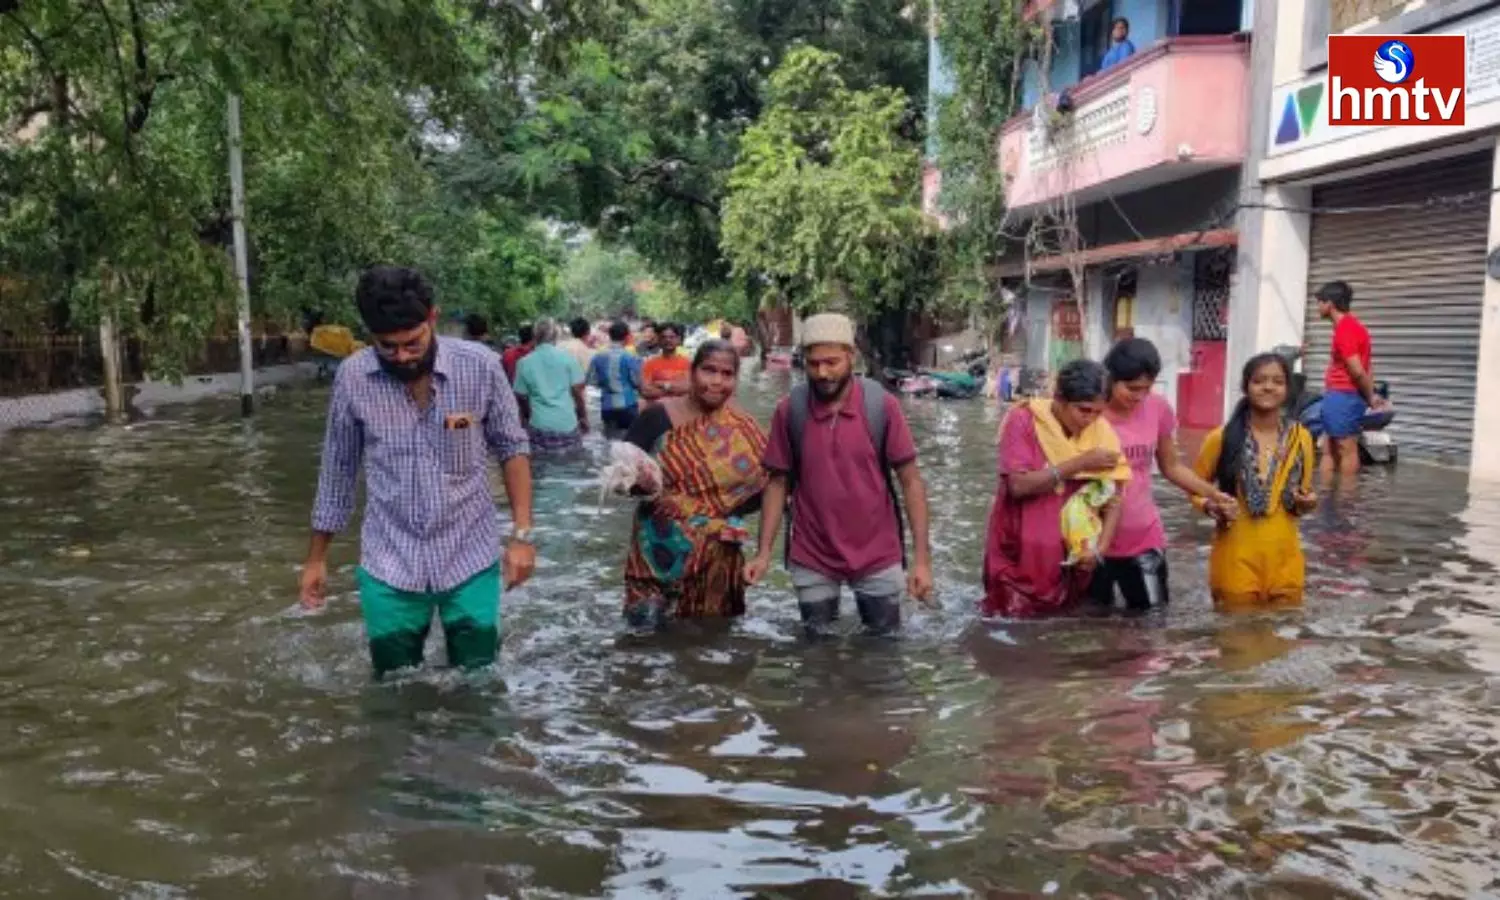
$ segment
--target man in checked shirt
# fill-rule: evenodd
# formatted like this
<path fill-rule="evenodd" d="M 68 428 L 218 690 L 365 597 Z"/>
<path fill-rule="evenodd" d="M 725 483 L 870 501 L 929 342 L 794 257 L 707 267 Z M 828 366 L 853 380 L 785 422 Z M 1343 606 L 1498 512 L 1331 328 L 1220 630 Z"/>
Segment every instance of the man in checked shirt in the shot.
<path fill-rule="evenodd" d="M 502 568 L 505 589 L 519 585 L 532 575 L 536 556 L 531 542 L 532 496 L 528 440 L 499 357 L 483 345 L 437 336 L 432 289 L 418 272 L 381 265 L 364 272 L 356 290 L 356 305 L 373 339 L 371 346 L 348 357 L 338 369 L 330 402 L 308 554 L 301 574 L 301 602 L 308 610 L 322 609 L 326 599 L 328 546 L 352 519 L 359 470 L 364 464 L 366 500 L 357 583 L 376 678 L 393 670 L 420 665 L 434 607 L 442 621 L 450 665 L 471 669 L 493 664 L 498 650 Z M 499 516 L 487 482 L 487 450 L 500 459 L 515 523 L 502 552 Z"/>

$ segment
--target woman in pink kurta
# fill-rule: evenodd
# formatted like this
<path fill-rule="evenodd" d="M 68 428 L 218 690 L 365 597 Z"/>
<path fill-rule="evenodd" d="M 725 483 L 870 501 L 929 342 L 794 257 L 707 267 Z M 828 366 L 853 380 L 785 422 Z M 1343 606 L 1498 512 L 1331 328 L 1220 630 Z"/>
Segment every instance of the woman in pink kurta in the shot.
<path fill-rule="evenodd" d="M 1115 431 L 1133 474 L 1121 496 L 1121 516 L 1110 548 L 1094 577 L 1091 590 L 1094 601 L 1102 607 L 1114 608 L 1117 593 L 1127 609 L 1138 612 L 1165 606 L 1169 600 L 1165 529 L 1152 492 L 1152 466 L 1190 497 L 1212 498 L 1218 502 L 1233 504 L 1233 498 L 1223 494 L 1181 462 L 1177 451 L 1175 414 L 1166 399 L 1152 390 L 1162 367 L 1160 354 L 1150 340 L 1132 338 L 1116 343 L 1103 360 L 1110 379 L 1109 402 L 1103 414 Z"/>
<path fill-rule="evenodd" d="M 998 485 L 989 520 L 984 565 L 985 598 L 981 607 L 984 615 L 1023 618 L 1067 611 L 1085 597 L 1097 558 L 1065 568 L 1066 553 L 1061 531 L 1061 510 L 1069 498 L 1086 482 L 1077 476 L 1117 465 L 1120 454 L 1096 448 L 1062 461 L 1052 462 L 1042 447 L 1032 410 L 1023 405 L 1012 408 L 1001 425 L 998 454 Z M 1099 418 L 1105 403 L 1106 377 L 1103 367 L 1091 361 L 1075 361 L 1059 371 L 1051 412 L 1066 432 L 1076 436 Z M 1107 547 L 1114 523 L 1107 519 L 1105 535 L 1100 540 L 1101 553 Z"/>

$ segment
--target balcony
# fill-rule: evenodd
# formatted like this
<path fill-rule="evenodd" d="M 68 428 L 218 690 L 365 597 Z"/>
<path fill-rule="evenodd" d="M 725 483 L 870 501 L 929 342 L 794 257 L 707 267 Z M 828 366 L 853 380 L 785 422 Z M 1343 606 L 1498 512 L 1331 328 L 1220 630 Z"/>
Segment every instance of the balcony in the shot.
<path fill-rule="evenodd" d="M 1250 45 L 1235 35 L 1168 38 L 1142 50 L 1125 62 L 1077 83 L 1068 90 L 1075 108 L 1048 128 L 1047 112 L 1030 111 L 1009 121 L 1001 131 L 1000 163 L 1008 185 L 1007 200 L 1012 210 L 1024 213 L 1070 193 L 1078 205 L 1147 188 L 1211 170 L 1241 165 L 1246 155 Z"/>

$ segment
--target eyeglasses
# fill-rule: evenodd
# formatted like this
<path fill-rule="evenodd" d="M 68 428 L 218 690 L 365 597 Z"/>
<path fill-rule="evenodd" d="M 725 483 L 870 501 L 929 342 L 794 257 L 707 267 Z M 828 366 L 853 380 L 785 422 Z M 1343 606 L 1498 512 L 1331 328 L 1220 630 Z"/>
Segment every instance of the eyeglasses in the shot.
<path fill-rule="evenodd" d="M 372 343 L 377 353 L 388 358 L 395 357 L 403 351 L 409 354 L 419 355 L 425 351 L 425 345 L 431 336 L 425 330 L 410 340 L 399 342 L 394 342 L 383 340 L 377 337 L 373 339 Z"/>

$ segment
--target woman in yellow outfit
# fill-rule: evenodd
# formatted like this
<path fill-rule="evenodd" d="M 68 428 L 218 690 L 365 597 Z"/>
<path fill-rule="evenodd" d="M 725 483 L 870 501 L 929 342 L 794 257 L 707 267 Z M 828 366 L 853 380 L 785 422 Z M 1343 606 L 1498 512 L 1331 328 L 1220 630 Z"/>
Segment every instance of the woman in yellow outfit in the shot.
<path fill-rule="evenodd" d="M 1291 376 L 1290 364 L 1281 356 L 1267 353 L 1252 357 L 1242 372 L 1242 398 L 1227 424 L 1207 435 L 1195 468 L 1199 476 L 1215 482 L 1221 491 L 1237 498 L 1233 505 L 1197 498 L 1193 504 L 1216 520 L 1218 526 L 1213 541 L 1209 569 L 1210 586 L 1215 605 L 1223 611 L 1247 611 L 1301 606 L 1306 571 L 1297 519 L 1317 506 L 1317 496 L 1311 491 L 1315 462 L 1312 437 L 1304 426 L 1283 414 Z"/>

